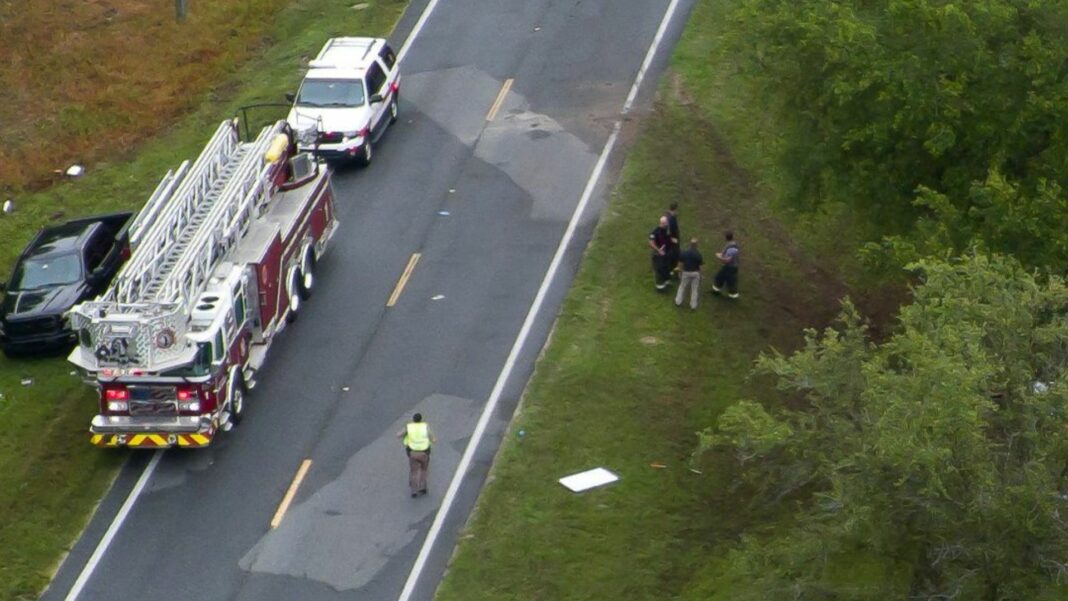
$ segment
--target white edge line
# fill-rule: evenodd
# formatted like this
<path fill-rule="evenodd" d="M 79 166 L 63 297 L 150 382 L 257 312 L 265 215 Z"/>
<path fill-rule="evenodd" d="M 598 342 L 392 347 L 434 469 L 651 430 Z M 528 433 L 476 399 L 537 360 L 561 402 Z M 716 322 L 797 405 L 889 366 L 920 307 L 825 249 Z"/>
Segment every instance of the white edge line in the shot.
<path fill-rule="evenodd" d="M 420 17 L 411 31 L 397 54 L 397 63 L 401 62 L 422 29 L 426 23 L 439 0 L 430 0 L 424 9 Z"/>
<path fill-rule="evenodd" d="M 582 195 L 513 345 L 451 481 L 398 599 L 398 601 L 409 601 L 447 516 L 454 502 L 458 490 L 484 434 L 489 421 L 496 408 L 506 383 L 509 378 L 549 289 L 573 235 L 605 167 L 607 160 L 617 141 L 622 122 L 617 120 L 587 182 Z M 671 0 L 624 104 L 621 114 L 625 115 L 632 106 L 645 75 L 654 58 L 680 0 Z"/>
<path fill-rule="evenodd" d="M 146 485 L 163 455 L 163 451 L 157 450 L 133 487 L 110 525 L 65 598 L 65 601 L 75 601 L 88 581 L 130 512 L 140 494 Z"/>
<path fill-rule="evenodd" d="M 676 9 L 678 4 L 679 0 L 671 0 L 669 5 L 650 47 L 636 76 L 635 82 L 632 86 L 623 106 L 622 113 L 625 116 L 630 110 L 635 100 L 641 84 L 647 71 L 655 57 L 658 48 L 665 34 Z"/>

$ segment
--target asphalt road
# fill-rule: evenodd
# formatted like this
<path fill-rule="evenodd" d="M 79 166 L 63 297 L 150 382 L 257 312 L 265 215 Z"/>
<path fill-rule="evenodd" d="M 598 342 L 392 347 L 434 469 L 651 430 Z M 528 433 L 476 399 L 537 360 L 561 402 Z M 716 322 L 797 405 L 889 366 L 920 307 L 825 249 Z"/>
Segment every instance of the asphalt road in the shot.
<path fill-rule="evenodd" d="M 133 456 L 42 599 L 66 600 L 76 579 L 87 574 L 79 601 L 124 599 L 189 600 L 397 599 L 455 470 L 503 367 L 668 7 L 669 0 L 444 0 L 436 5 L 402 62 L 401 118 L 377 147 L 375 163 L 367 170 L 340 169 L 335 180 L 340 229 L 319 267 L 317 289 L 296 323 L 276 343 L 249 402 L 244 422 L 205 451 L 166 451 L 93 570 L 84 568 L 152 455 Z M 502 395 L 411 598 L 431 597 L 572 278 L 600 211 L 609 168 L 581 217 Z M 437 434 L 427 497 L 408 498 L 404 450 L 393 436 L 414 410 L 423 412 Z M 637 101 L 646 103 L 692 2 L 681 1 Z M 269 524 L 303 461 L 312 463 L 279 527 Z M 426 5 L 417 0 L 393 35 L 399 48 Z M 385 306 L 414 252 L 421 256 L 394 307 Z M 491 120 L 487 118 L 506 80 L 513 82 Z"/>

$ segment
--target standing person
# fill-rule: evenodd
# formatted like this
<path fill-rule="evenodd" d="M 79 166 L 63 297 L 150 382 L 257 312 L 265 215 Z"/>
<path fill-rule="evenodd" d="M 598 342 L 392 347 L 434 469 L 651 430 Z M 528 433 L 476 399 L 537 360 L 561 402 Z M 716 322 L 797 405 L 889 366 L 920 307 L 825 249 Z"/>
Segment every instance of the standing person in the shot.
<path fill-rule="evenodd" d="M 684 299 L 686 288 L 690 287 L 690 310 L 696 310 L 698 305 L 701 274 L 701 268 L 703 264 L 703 258 L 698 249 L 698 238 L 691 238 L 688 249 L 680 254 L 681 266 L 681 274 L 679 286 L 675 299 L 676 306 L 681 306 Z"/>
<path fill-rule="evenodd" d="M 427 478 L 431 446 L 436 440 L 420 413 L 415 413 L 411 422 L 407 424 L 405 428 L 397 433 L 397 438 L 402 438 L 409 458 L 409 484 L 411 492 L 411 497 L 427 493 Z"/>
<path fill-rule="evenodd" d="M 652 249 L 652 263 L 656 290 L 661 291 L 666 289 L 671 269 L 668 262 L 667 253 L 670 243 L 669 222 L 667 216 L 661 216 L 658 225 L 649 235 L 649 245 Z"/>
<path fill-rule="evenodd" d="M 725 285 L 728 290 L 728 295 L 732 300 L 739 297 L 737 287 L 740 249 L 734 239 L 733 232 L 727 231 L 725 235 L 726 245 L 723 250 L 714 256 L 723 264 L 714 279 L 712 290 L 713 294 L 719 294 Z"/>
<path fill-rule="evenodd" d="M 670 244 L 667 250 L 666 256 L 671 270 L 670 273 L 674 274 L 679 262 L 681 246 L 680 244 L 681 238 L 678 222 L 678 202 L 672 202 L 664 216 L 668 219 L 668 226 Z"/>

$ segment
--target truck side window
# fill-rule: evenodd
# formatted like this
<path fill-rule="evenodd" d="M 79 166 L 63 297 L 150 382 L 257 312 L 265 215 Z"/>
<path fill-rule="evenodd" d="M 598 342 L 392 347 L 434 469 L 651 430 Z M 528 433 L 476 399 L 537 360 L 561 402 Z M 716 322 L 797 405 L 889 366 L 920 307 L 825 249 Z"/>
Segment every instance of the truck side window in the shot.
<path fill-rule="evenodd" d="M 370 94 L 380 93 L 387 78 L 385 74 L 377 62 L 370 64 L 366 77 L 366 83 L 369 95 Z"/>
<path fill-rule="evenodd" d="M 102 232 L 97 234 L 90 240 L 86 250 L 86 266 L 88 271 L 96 270 L 102 263 L 107 254 L 108 248 L 108 239 Z"/>
<path fill-rule="evenodd" d="M 236 318 L 237 325 L 239 326 L 245 322 L 245 302 L 243 290 L 240 287 L 234 291 L 234 311 Z"/>
<path fill-rule="evenodd" d="M 224 337 L 221 329 L 216 335 L 215 341 L 213 347 L 214 354 L 213 361 L 222 361 L 225 354 L 226 348 L 224 342 Z"/>
<path fill-rule="evenodd" d="M 388 70 L 392 70 L 396 62 L 396 57 L 391 47 L 387 44 L 379 51 L 379 56 L 383 63 L 387 68 Z"/>

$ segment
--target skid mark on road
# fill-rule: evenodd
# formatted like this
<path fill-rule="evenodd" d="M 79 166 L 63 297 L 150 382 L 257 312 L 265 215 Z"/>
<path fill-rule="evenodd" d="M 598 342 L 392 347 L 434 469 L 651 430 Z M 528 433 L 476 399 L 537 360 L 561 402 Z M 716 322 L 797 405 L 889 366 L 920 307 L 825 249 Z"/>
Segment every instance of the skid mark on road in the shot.
<path fill-rule="evenodd" d="M 238 564 L 246 571 L 304 578 L 320 582 L 338 591 L 358 589 L 369 583 L 398 551 L 413 542 L 421 530 L 420 525 L 433 515 L 448 483 L 448 478 L 458 464 L 464 443 L 470 436 L 481 407 L 471 399 L 435 394 L 425 399 L 413 410 L 424 414 L 439 442 L 433 449 L 429 483 L 430 492 L 426 497 L 410 498 L 407 489 L 407 459 L 395 433 L 402 428 L 408 416 L 395 422 L 374 441 L 353 455 L 341 474 L 302 502 L 291 505 L 281 525 L 266 533 Z"/>

